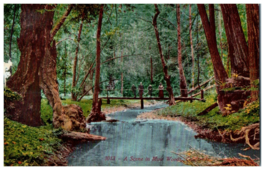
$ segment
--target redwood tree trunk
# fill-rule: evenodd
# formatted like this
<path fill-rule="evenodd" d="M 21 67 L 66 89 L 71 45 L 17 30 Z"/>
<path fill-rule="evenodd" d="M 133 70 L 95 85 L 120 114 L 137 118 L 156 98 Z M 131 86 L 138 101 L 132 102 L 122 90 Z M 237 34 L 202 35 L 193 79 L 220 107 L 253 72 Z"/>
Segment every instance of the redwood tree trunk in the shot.
<path fill-rule="evenodd" d="M 155 4 L 155 8 L 156 12 L 154 17 L 153 20 L 153 24 L 158 46 L 161 59 L 161 61 L 163 68 L 164 74 L 164 78 L 166 82 L 167 86 L 167 90 L 169 94 L 169 105 L 173 105 L 175 104 L 175 100 L 174 97 L 173 92 L 170 81 L 170 75 L 169 77 L 168 72 L 166 64 L 164 60 L 164 59 L 163 55 L 160 41 L 159 36 L 159 34 L 157 26 L 157 18 L 160 12 L 158 9 L 157 4 Z"/>
<path fill-rule="evenodd" d="M 192 70 L 191 68 L 192 72 L 192 90 L 194 87 L 194 52 L 193 43 L 192 32 L 192 28 L 191 13 L 191 4 L 189 4 L 189 22 L 190 26 L 189 24 L 190 39 L 191 49 L 192 63 Z"/>
<path fill-rule="evenodd" d="M 83 13 L 80 26 L 79 29 L 78 37 L 77 41 L 77 45 L 75 53 L 74 63 L 73 68 L 73 72 L 72 87 L 71 96 L 72 100 L 77 101 L 77 95 L 74 91 L 73 93 L 73 88 L 75 88 L 77 82 L 76 79 L 76 74 L 77 66 L 78 58 L 79 46 L 80 38 L 82 30 L 83 23 L 84 13 Z"/>
<path fill-rule="evenodd" d="M 247 4 L 246 7 L 247 17 L 248 37 L 248 41 L 249 61 L 250 80 L 251 88 L 251 98 L 253 102 L 259 98 L 259 94 L 258 85 L 255 84 L 255 80 L 259 79 L 259 55 L 260 51 L 259 36 L 259 5 L 257 4 Z"/>
<path fill-rule="evenodd" d="M 101 51 L 100 46 L 101 48 L 100 42 L 101 28 L 102 24 L 103 10 L 103 6 L 105 5 L 101 5 L 99 15 L 98 25 L 97 34 L 96 60 L 96 68 L 95 81 L 93 98 L 92 109 L 90 115 L 88 116 L 86 121 L 89 122 L 93 122 L 98 121 L 105 120 L 105 116 L 102 112 L 101 114 L 101 106 L 98 100 L 98 97 L 100 88 L 99 84 L 100 80 L 100 57 Z"/>
<path fill-rule="evenodd" d="M 63 129 L 70 130 L 85 128 L 85 120 L 81 108 L 75 105 L 65 106 L 63 108 L 59 95 L 56 70 L 56 58 L 57 56 L 55 42 L 50 43 L 52 38 L 50 32 L 52 30 L 54 11 L 51 10 L 53 6 L 47 5 L 37 5 L 21 4 L 21 29 L 20 38 L 18 38 L 18 46 L 21 53 L 20 62 L 16 72 L 7 83 L 7 86 L 12 90 L 17 92 L 21 95 L 23 100 L 12 102 L 7 106 L 7 116 L 13 120 L 32 126 L 40 126 L 41 124 L 40 112 L 41 96 L 41 89 L 42 89 L 53 109 L 53 124 L 55 128 L 62 127 Z M 42 14 L 36 10 L 45 9 L 49 10 Z"/>
<path fill-rule="evenodd" d="M 179 68 L 180 82 L 180 86 L 181 96 L 183 97 L 187 97 L 187 88 L 186 79 L 185 79 L 183 67 L 182 62 L 182 53 L 181 42 L 181 38 L 180 21 L 180 4 L 177 4 L 176 6 L 177 22 L 177 31 L 178 35 L 177 33 L 178 47 L 178 64 Z"/>
<path fill-rule="evenodd" d="M 227 39 L 229 50 L 229 55 L 231 62 L 231 71 L 232 75 L 234 73 L 240 75 L 240 76 L 249 77 L 249 73 L 248 54 L 248 49 L 243 31 L 241 24 L 241 22 L 236 4 L 221 4 L 221 9 L 222 11 L 225 28 Z"/>
<path fill-rule="evenodd" d="M 224 83 L 228 77 L 221 60 L 217 47 L 215 30 L 215 26 L 214 9 L 214 5 L 212 4 L 209 5 L 209 16 L 210 22 L 208 19 L 205 8 L 204 4 L 198 4 L 199 13 L 201 17 L 201 18 L 205 33 L 209 49 L 213 65 L 214 72 L 215 76 L 215 79 L 221 82 L 222 83 Z"/>
<path fill-rule="evenodd" d="M 218 97 L 217 97 L 220 110 L 224 113 L 225 111 L 225 107 L 227 103 L 225 102 L 231 102 L 225 100 L 226 98 L 223 93 L 220 92 L 221 88 L 225 87 L 224 86 L 220 86 L 221 83 L 225 83 L 228 77 L 221 60 L 217 47 L 215 29 L 214 7 L 214 5 L 210 4 L 209 7 L 209 16 L 210 22 L 208 19 L 206 11 L 205 6 L 204 4 L 198 4 L 199 14 L 200 14 L 205 33 L 210 53 L 213 65 L 213 68 L 216 82 L 217 82 L 216 90 L 217 90 Z"/>

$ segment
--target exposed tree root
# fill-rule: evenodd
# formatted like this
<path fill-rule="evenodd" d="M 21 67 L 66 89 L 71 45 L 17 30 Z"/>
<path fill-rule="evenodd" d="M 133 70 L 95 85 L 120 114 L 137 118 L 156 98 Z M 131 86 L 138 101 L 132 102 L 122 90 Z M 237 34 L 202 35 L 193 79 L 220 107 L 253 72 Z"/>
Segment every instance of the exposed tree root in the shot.
<path fill-rule="evenodd" d="M 255 123 L 255 124 L 250 125 L 242 128 L 236 135 L 240 136 L 241 137 L 233 138 L 232 133 L 230 133 L 230 139 L 235 142 L 237 142 L 241 140 L 245 140 L 245 142 L 251 149 L 255 150 L 259 150 L 260 148 L 259 149 L 260 144 L 259 139 L 259 123 Z"/>

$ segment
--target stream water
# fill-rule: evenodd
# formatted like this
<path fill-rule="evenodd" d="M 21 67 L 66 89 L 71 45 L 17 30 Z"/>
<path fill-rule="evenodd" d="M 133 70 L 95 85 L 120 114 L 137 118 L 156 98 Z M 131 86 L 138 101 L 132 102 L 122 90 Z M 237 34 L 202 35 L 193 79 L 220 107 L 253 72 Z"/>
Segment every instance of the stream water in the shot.
<path fill-rule="evenodd" d="M 120 120 L 117 122 L 98 122 L 89 124 L 92 134 L 103 136 L 107 138 L 105 141 L 92 141 L 77 145 L 75 151 L 68 156 L 68 165 L 71 166 L 183 166 L 184 164 L 178 161 L 179 157 L 171 152 L 178 152 L 185 151 L 192 148 L 202 151 L 210 155 L 221 157 L 239 157 L 238 153 L 251 156 L 253 158 L 260 157 L 260 151 L 251 150 L 245 151 L 240 150 L 246 147 L 242 144 L 227 144 L 209 141 L 202 139 L 196 139 L 193 137 L 197 134 L 191 128 L 181 122 L 162 120 L 141 120 L 135 119 L 139 114 L 164 107 L 168 105 L 163 104 L 147 107 L 143 110 L 139 109 L 130 109 L 125 111 L 109 114 L 108 118 Z"/>

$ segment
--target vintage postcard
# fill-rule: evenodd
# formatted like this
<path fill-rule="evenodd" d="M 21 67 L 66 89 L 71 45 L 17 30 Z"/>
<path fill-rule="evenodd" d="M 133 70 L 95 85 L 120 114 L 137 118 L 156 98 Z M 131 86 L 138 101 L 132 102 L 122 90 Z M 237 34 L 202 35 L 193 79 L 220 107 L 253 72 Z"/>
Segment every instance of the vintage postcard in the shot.
<path fill-rule="evenodd" d="M 261 166 L 260 122 L 260 4 L 118 4 L 14 4 L 3 4 L 4 34 L 4 83 L 4 142 L 4 166 L 257 166 Z"/>

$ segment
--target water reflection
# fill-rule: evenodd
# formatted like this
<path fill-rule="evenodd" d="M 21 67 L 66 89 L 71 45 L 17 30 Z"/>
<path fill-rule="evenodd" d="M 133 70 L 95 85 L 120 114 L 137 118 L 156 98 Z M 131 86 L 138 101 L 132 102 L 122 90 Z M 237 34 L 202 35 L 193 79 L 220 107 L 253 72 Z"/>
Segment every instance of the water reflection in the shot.
<path fill-rule="evenodd" d="M 145 121 L 135 120 L 136 116 L 141 113 L 141 110 L 135 109 L 110 115 L 111 119 L 116 119 L 121 121 L 110 123 L 105 122 L 91 123 L 91 133 L 94 134 L 107 137 L 107 141 L 94 142 L 90 142 L 79 145 L 77 149 L 69 156 L 68 161 L 69 161 L 68 165 L 85 166 L 117 166 L 121 165 L 128 166 L 162 166 L 160 165 L 168 166 L 183 165 L 182 163 L 175 161 L 168 161 L 166 157 L 178 158 L 171 151 L 179 152 L 187 150 L 191 147 L 202 150 L 211 155 L 223 157 L 238 157 L 238 153 L 242 153 L 251 156 L 256 155 L 259 157 L 260 151 L 250 151 L 242 152 L 240 149 L 244 147 L 241 145 L 226 144 L 208 141 L 201 139 L 195 139 L 193 136 L 197 134 L 181 122 L 158 120 L 151 120 Z M 148 108 L 152 110 L 158 107 L 164 107 L 162 106 Z"/>

